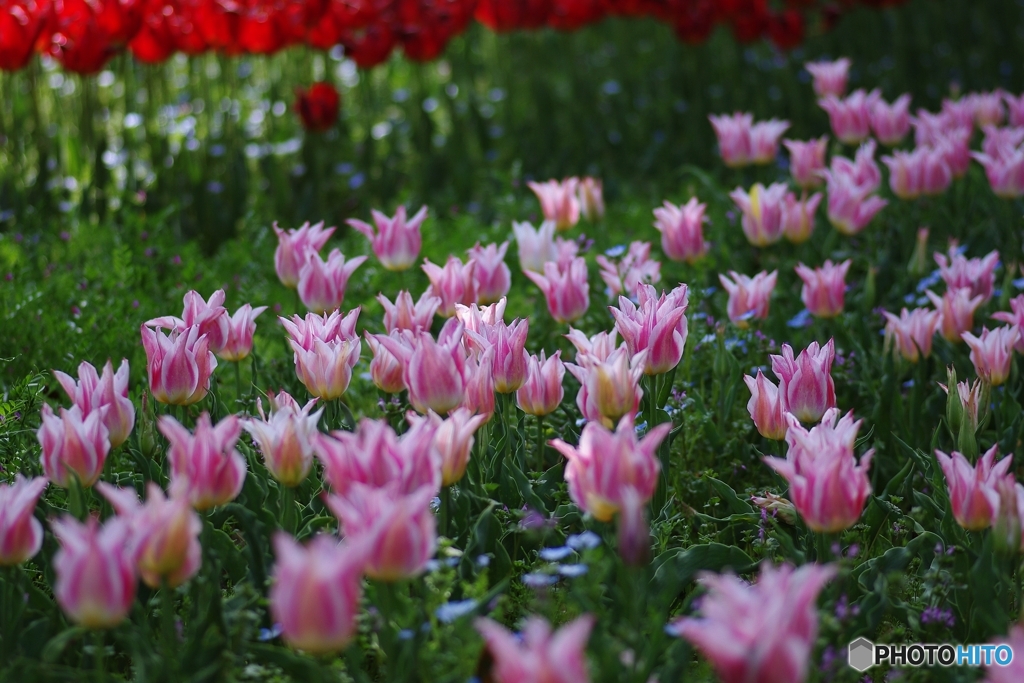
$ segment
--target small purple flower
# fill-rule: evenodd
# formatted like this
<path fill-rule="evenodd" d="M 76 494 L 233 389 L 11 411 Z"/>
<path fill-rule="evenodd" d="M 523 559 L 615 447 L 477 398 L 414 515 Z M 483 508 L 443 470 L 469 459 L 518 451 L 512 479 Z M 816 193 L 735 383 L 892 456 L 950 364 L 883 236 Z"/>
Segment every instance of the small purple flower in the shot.
<path fill-rule="evenodd" d="M 174 265 L 180 265 L 182 264 L 182 260 L 180 256 L 181 255 L 176 255 L 171 259 L 171 263 Z"/>
<path fill-rule="evenodd" d="M 65 231 L 61 231 L 59 235 L 61 240 L 66 242 L 70 241 L 71 236 L 69 232 Z"/>

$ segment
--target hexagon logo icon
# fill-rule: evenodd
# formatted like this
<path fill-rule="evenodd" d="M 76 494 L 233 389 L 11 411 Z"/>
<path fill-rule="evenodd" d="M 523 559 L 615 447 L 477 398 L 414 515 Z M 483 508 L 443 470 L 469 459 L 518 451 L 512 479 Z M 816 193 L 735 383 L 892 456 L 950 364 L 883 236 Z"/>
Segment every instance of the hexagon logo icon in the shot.
<path fill-rule="evenodd" d="M 850 667 L 859 672 L 863 672 L 875 665 L 874 656 L 874 644 L 865 638 L 861 637 L 851 642 L 848 647 L 848 662 Z"/>

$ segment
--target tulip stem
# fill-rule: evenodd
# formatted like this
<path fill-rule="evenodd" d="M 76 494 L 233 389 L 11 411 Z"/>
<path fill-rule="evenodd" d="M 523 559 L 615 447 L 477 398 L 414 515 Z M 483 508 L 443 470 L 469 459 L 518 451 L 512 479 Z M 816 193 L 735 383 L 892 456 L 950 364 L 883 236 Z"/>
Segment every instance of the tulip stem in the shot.
<path fill-rule="evenodd" d="M 234 368 L 236 388 L 236 403 L 240 403 L 243 401 L 242 386 L 241 374 L 240 361 L 233 362 Z"/>
<path fill-rule="evenodd" d="M 294 490 L 292 487 L 282 485 L 280 494 L 281 522 L 282 529 L 292 536 L 296 533 L 297 520 Z"/>
<path fill-rule="evenodd" d="M 439 493 L 440 501 L 440 534 L 444 537 L 449 538 L 450 508 L 451 487 L 447 485 L 442 485 Z"/>
<path fill-rule="evenodd" d="M 97 683 L 102 683 L 106 680 L 105 663 L 105 632 L 101 629 L 95 629 L 93 633 L 94 637 L 94 650 L 93 654 L 94 658 L 95 670 Z"/>
<path fill-rule="evenodd" d="M 545 431 L 544 416 L 537 416 L 537 452 L 536 456 L 538 465 L 538 471 L 544 471 L 546 464 L 544 456 L 545 454 L 545 444 L 546 446 L 544 435 Z"/>
<path fill-rule="evenodd" d="M 68 488 L 68 504 L 70 513 L 79 521 L 85 521 L 88 515 L 88 505 L 85 491 L 78 476 L 73 471 L 70 475 L 70 480 Z"/>
<path fill-rule="evenodd" d="M 161 580 L 160 597 L 161 601 L 160 608 L 160 615 L 164 654 L 164 664 L 167 668 L 171 680 L 176 679 L 176 661 L 175 656 L 176 636 L 174 619 L 175 613 L 175 599 L 174 592 L 169 585 L 165 577 Z"/>

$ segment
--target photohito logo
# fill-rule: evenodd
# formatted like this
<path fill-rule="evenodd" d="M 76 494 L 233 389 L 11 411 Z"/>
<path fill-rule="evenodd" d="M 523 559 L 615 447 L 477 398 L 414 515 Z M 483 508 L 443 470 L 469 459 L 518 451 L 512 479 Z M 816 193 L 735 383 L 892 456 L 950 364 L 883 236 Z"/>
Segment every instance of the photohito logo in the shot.
<path fill-rule="evenodd" d="M 848 647 L 848 660 L 849 666 L 859 672 L 863 672 L 874 666 L 889 664 L 895 667 L 941 666 L 945 667 L 958 666 L 976 667 L 985 666 L 1010 666 L 1014 657 L 1014 650 L 1007 644 L 981 644 L 959 645 L 947 644 L 891 644 L 877 645 L 862 637 L 851 642 Z"/>

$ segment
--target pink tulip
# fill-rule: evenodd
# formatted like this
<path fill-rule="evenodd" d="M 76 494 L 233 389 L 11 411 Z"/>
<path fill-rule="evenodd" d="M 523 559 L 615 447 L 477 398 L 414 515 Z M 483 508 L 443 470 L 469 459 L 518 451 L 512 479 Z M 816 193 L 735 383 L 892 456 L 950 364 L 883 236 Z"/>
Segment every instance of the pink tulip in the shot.
<path fill-rule="evenodd" d="M 570 263 L 563 265 L 549 261 L 544 263 L 544 275 L 528 271 L 524 274 L 540 288 L 546 299 L 549 312 L 558 323 L 568 323 L 576 321 L 584 315 L 589 307 L 589 287 L 586 261 L 581 257 L 575 257 Z"/>
<path fill-rule="evenodd" d="M 687 323 L 685 314 L 688 303 L 687 285 L 683 284 L 670 292 L 659 295 L 652 285 L 642 285 L 638 292 L 639 307 L 625 297 L 619 297 L 619 308 L 609 307 L 615 322 L 616 329 L 624 341 L 631 356 L 647 350 L 644 373 L 648 375 L 663 375 L 676 367 L 681 360 L 687 337 Z"/>
<path fill-rule="evenodd" d="M 731 168 L 739 168 L 749 165 L 752 160 L 750 133 L 753 123 L 753 115 L 748 113 L 737 113 L 731 115 L 709 116 L 710 121 L 716 135 L 720 154 L 724 163 Z"/>
<path fill-rule="evenodd" d="M 940 152 L 950 169 L 954 179 L 963 177 L 967 172 L 970 166 L 971 156 L 970 144 L 971 134 L 969 129 L 957 129 L 941 134 L 931 145 L 934 149 Z"/>
<path fill-rule="evenodd" d="M 773 373 L 780 379 L 780 392 L 785 403 L 785 410 L 795 416 L 799 421 L 809 423 L 817 422 L 825 414 L 827 410 L 836 406 L 834 382 L 830 374 L 835 355 L 834 340 L 830 339 L 823 347 L 814 341 L 795 357 L 792 347 L 788 344 L 782 344 L 782 355 L 770 355 Z"/>
<path fill-rule="evenodd" d="M 665 200 L 664 206 L 653 209 L 655 219 L 654 226 L 661 234 L 661 246 L 666 256 L 673 261 L 693 264 L 707 253 L 710 245 L 703 238 L 703 224 L 709 220 L 705 217 L 706 205 L 700 202 L 694 196 L 684 205 L 676 206 Z"/>
<path fill-rule="evenodd" d="M 337 309 L 342 305 L 348 282 L 355 270 L 367 260 L 367 256 L 359 256 L 346 260 L 341 250 L 333 249 L 330 253 L 326 262 L 315 252 L 307 252 L 307 261 L 300 271 L 298 290 L 300 300 L 312 313 L 328 313 Z"/>
<path fill-rule="evenodd" d="M 656 454 L 658 448 L 671 429 L 671 425 L 666 423 L 652 428 L 642 440 L 637 439 L 633 418 L 627 415 L 613 432 L 598 422 L 590 422 L 584 428 L 577 448 L 559 439 L 550 440 L 549 444 L 568 459 L 564 475 L 570 496 L 574 503 L 599 521 L 608 522 L 622 509 L 627 489 L 631 489 L 646 503 L 654 495 L 661 466 Z"/>
<path fill-rule="evenodd" d="M 453 411 L 438 427 L 433 441 L 441 457 L 441 486 L 449 486 L 458 482 L 464 475 L 475 440 L 474 434 L 487 419 L 485 415 L 474 415 L 469 409 L 461 407 Z"/>
<path fill-rule="evenodd" d="M 650 258 L 651 244 L 647 242 L 634 241 L 630 243 L 628 250 L 618 261 L 613 261 L 603 254 L 596 257 L 596 261 L 600 267 L 600 275 L 612 296 L 622 293 L 635 298 L 642 285 L 660 282 L 660 263 Z"/>
<path fill-rule="evenodd" d="M 378 340 L 380 335 L 373 335 L 366 332 L 365 337 L 373 355 L 369 368 L 372 381 L 381 391 L 391 394 L 396 394 L 405 390 L 404 371 L 402 362 Z M 390 335 L 397 343 L 407 346 L 409 355 L 413 349 L 408 337 L 396 332 Z"/>
<path fill-rule="evenodd" d="M 50 521 L 50 525 L 61 547 L 54 557 L 53 566 L 56 573 L 54 598 L 71 621 L 81 626 L 92 629 L 103 629 L 115 626 L 125 619 L 134 601 L 137 579 L 128 545 L 130 530 L 125 520 L 118 518 L 110 519 L 101 527 L 94 516 L 84 524 L 68 516 Z"/>
<path fill-rule="evenodd" d="M 275 623 L 280 624 L 283 638 L 290 646 L 315 655 L 324 655 L 343 650 L 357 634 L 357 623 L 362 595 L 362 573 L 366 558 L 365 547 L 347 541 L 339 543 L 335 537 L 318 535 L 304 547 L 286 533 L 278 532 L 274 537 L 274 551 L 276 558 L 273 581 L 269 596 L 270 610 Z"/>
<path fill-rule="evenodd" d="M 949 119 L 950 123 L 956 127 L 969 130 L 973 128 L 975 116 L 975 105 L 973 96 L 967 95 L 957 100 L 943 99 L 941 113 Z"/>
<path fill-rule="evenodd" d="M 933 305 L 941 314 L 941 333 L 944 338 L 953 343 L 960 343 L 963 332 L 970 332 L 973 327 L 973 319 L 975 311 L 983 302 L 983 297 L 979 295 L 972 297 L 969 288 L 950 289 L 941 297 L 930 290 L 926 290 L 926 294 Z"/>
<path fill-rule="evenodd" d="M 831 95 L 824 96 L 818 103 L 829 115 L 831 128 L 837 139 L 846 144 L 850 145 L 859 144 L 869 137 L 872 110 L 881 97 L 880 92 L 876 89 L 869 93 L 859 88 L 844 99 Z"/>
<path fill-rule="evenodd" d="M 998 386 L 1006 382 L 1009 377 L 1014 347 L 1020 339 L 1020 330 L 1016 327 L 1001 327 L 994 330 L 983 328 L 981 336 L 977 337 L 969 332 L 964 332 L 961 337 L 971 349 L 970 357 L 979 378 L 987 382 L 992 386 Z"/>
<path fill-rule="evenodd" d="M 1024 196 L 1024 149 L 1018 148 L 1003 149 L 997 157 L 987 154 L 971 153 L 971 157 L 978 161 L 984 168 L 989 184 L 996 196 L 1006 199 L 1014 199 Z"/>
<path fill-rule="evenodd" d="M 789 483 L 792 502 L 809 528 L 816 532 L 833 533 L 846 530 L 858 522 L 871 489 L 868 473 L 874 452 L 871 448 L 857 462 L 853 449 L 857 431 L 862 421 L 853 422 L 852 412 L 840 419 L 838 409 L 832 408 L 824 414 L 821 424 L 806 431 L 794 415 L 787 414 L 788 429 L 786 435 L 788 449 L 787 458 L 763 458 L 766 464 L 781 475 Z"/>
<path fill-rule="evenodd" d="M 360 220 L 350 219 L 346 223 L 369 239 L 373 251 L 384 268 L 391 271 L 405 271 L 414 264 L 422 247 L 421 226 L 427 216 L 427 207 L 424 206 L 408 221 L 405 206 L 399 206 L 394 217 L 389 217 L 376 209 L 371 212 L 376 228 Z"/>
<path fill-rule="evenodd" d="M 790 126 L 789 122 L 772 119 L 767 121 L 758 122 L 751 126 L 749 133 L 750 137 L 751 163 L 759 165 L 766 165 L 772 163 L 778 155 L 781 137 Z"/>
<path fill-rule="evenodd" d="M 442 302 L 437 312 L 444 317 L 450 318 L 454 313 L 456 304 L 468 305 L 477 302 L 478 297 L 476 277 L 477 262 L 471 258 L 465 265 L 456 256 L 449 256 L 443 268 L 425 259 L 422 269 L 427 275 L 431 283 L 429 290 L 432 296 L 439 298 Z"/>
<path fill-rule="evenodd" d="M 779 241 L 783 235 L 783 209 L 787 188 L 784 183 L 775 183 L 766 188 L 759 183 L 755 183 L 748 193 L 741 188 L 736 188 L 730 195 L 734 203 L 742 212 L 742 229 L 749 242 L 755 246 L 764 247 Z"/>
<path fill-rule="evenodd" d="M 600 332 L 589 338 L 579 330 L 570 328 L 570 333 L 565 336 L 577 350 L 577 363 L 584 356 L 588 356 L 597 361 L 606 361 L 619 347 L 617 340 L 617 330 Z"/>
<path fill-rule="evenodd" d="M 211 351 L 218 354 L 228 341 L 230 330 L 230 318 L 226 309 L 223 305 L 226 293 L 222 290 L 215 291 L 207 302 L 198 292 L 191 290 L 184 295 L 184 307 L 182 317 L 164 316 L 146 321 L 145 326 L 165 329 L 180 333 L 192 327 L 197 327 L 200 335 L 206 335 Z"/>
<path fill-rule="evenodd" d="M 1004 665 L 988 665 L 986 677 L 981 683 L 1016 683 L 1024 679 L 1024 659 L 1015 656 L 1010 664 Z M 1018 625 L 1012 627 L 1008 636 L 998 636 L 989 642 L 997 645 L 1008 645 L 1014 653 L 1024 651 L 1024 625 Z M 1024 495 L 1024 487 L 1017 485 L 1018 495 Z"/>
<path fill-rule="evenodd" d="M 885 343 L 887 347 L 891 345 L 894 351 L 912 363 L 917 363 L 920 357 L 930 357 L 933 337 L 942 320 L 941 312 L 921 308 L 917 308 L 910 312 L 904 307 L 898 317 L 884 310 L 883 315 L 887 322 L 885 328 Z"/>
<path fill-rule="evenodd" d="M 108 360 L 103 369 L 102 375 L 98 374 L 94 366 L 84 361 L 78 367 L 78 383 L 69 375 L 59 371 L 54 371 L 54 375 L 71 400 L 81 411 L 82 415 L 86 417 L 94 412 L 99 412 L 103 423 L 108 431 L 111 448 L 116 448 L 126 441 L 133 428 L 135 420 L 135 408 L 133 402 L 128 398 L 129 366 L 127 359 L 123 359 L 116 373 L 113 372 L 112 362 Z"/>
<path fill-rule="evenodd" d="M 855 235 L 862 231 L 878 212 L 887 205 L 887 201 L 874 195 L 868 189 L 858 187 L 845 176 L 829 174 L 827 178 L 827 213 L 830 222 L 836 230 L 845 235 Z"/>
<path fill-rule="evenodd" d="M 326 504 L 340 521 L 345 537 L 356 543 L 365 543 L 368 547 L 364 572 L 370 578 L 386 582 L 394 582 L 415 577 L 422 573 L 435 552 L 437 542 L 436 519 L 429 506 L 436 492 L 433 487 L 423 487 L 411 493 L 401 493 L 395 484 L 384 488 L 373 488 L 357 482 L 351 485 L 345 497 L 330 495 L 325 498 Z"/>
<path fill-rule="evenodd" d="M 275 400 L 271 399 L 272 405 L 278 405 L 271 411 L 269 419 L 263 410 L 262 401 L 256 402 L 260 420 L 250 419 L 243 421 L 242 425 L 258 445 L 268 470 L 275 479 L 284 486 L 295 487 L 302 483 L 308 475 L 313 463 L 313 445 L 318 422 L 325 408 L 312 412 L 316 399 L 310 401 L 301 409 L 295 400 L 284 391 Z"/>
<path fill-rule="evenodd" d="M 593 223 L 603 219 L 605 212 L 605 207 L 603 197 L 603 184 L 601 180 L 590 177 L 585 177 L 579 180 L 578 193 L 578 198 L 581 209 L 581 213 L 586 220 Z"/>
<path fill-rule="evenodd" d="M 291 340 L 296 345 L 307 351 L 314 350 L 316 340 L 328 343 L 339 341 L 355 342 L 359 338 L 356 331 L 356 326 L 361 309 L 357 308 L 342 316 L 340 311 L 335 310 L 329 314 L 320 315 L 308 312 L 304 318 L 294 314 L 290 320 L 283 317 L 278 318 Z"/>
<path fill-rule="evenodd" d="M 516 319 L 511 326 L 500 320 L 493 324 L 485 326 L 481 333 L 466 332 L 481 353 L 489 347 L 493 349 L 493 358 L 492 375 L 495 391 L 502 394 L 508 394 L 517 391 L 525 382 L 527 378 L 529 356 L 525 349 L 529 326 L 528 319 Z"/>
<path fill-rule="evenodd" d="M 954 517 L 959 525 L 967 530 L 978 531 L 988 528 L 999 511 L 999 494 L 997 488 L 1000 479 L 1014 476 L 1008 473 L 1012 463 L 1012 456 L 1008 455 L 995 463 L 998 446 L 994 444 L 978 461 L 973 467 L 961 453 L 954 451 L 949 455 L 936 449 L 935 453 L 944 474 L 949 491 L 950 503 Z"/>
<path fill-rule="evenodd" d="M 379 336 L 377 340 L 404 365 L 404 381 L 409 393 L 409 401 L 418 412 L 425 413 L 430 410 L 442 415 L 457 407 L 462 401 L 465 389 L 465 374 L 466 354 L 462 344 L 464 326 L 457 318 L 450 318 L 435 341 L 427 332 L 420 332 L 411 338 L 411 344 L 407 345 L 392 338 Z"/>
<path fill-rule="evenodd" d="M 953 176 L 944 154 L 939 150 L 926 147 L 919 147 L 911 152 L 895 151 L 892 156 L 881 157 L 890 172 L 889 182 L 890 188 L 896 196 L 902 199 L 913 199 L 921 195 L 932 196 L 940 194 L 950 187 Z"/>
<path fill-rule="evenodd" d="M 199 540 L 202 524 L 198 515 L 192 508 L 185 491 L 180 487 L 168 498 L 157 484 L 150 482 L 147 487 L 147 499 L 145 504 L 141 503 L 134 489 L 122 489 L 100 481 L 96 488 L 110 502 L 119 517 L 128 524 L 130 531 L 127 543 L 127 551 L 144 582 L 153 589 L 164 587 L 174 588 L 188 581 L 201 568 L 202 550 Z"/>
<path fill-rule="evenodd" d="M 43 527 L 33 515 L 37 503 L 48 483 L 46 478 L 40 477 L 26 479 L 21 474 L 17 474 L 12 484 L 0 483 L 0 567 L 9 567 L 21 564 L 35 556 L 40 550 L 43 539 Z"/>
<path fill-rule="evenodd" d="M 729 296 L 727 310 L 730 321 L 742 328 L 746 328 L 750 319 L 764 319 L 768 317 L 771 294 L 776 286 L 778 271 L 770 273 L 763 271 L 751 278 L 733 271 L 729 271 L 730 278 L 720 274 L 719 279 Z"/>
<path fill-rule="evenodd" d="M 808 198 L 805 193 L 798 201 L 794 194 L 790 192 L 785 195 L 782 212 L 783 235 L 790 243 L 797 244 L 805 242 L 810 238 L 815 226 L 815 215 L 823 198 L 822 193 L 815 193 Z"/>
<path fill-rule="evenodd" d="M 147 367 L 150 390 L 155 400 L 170 405 L 191 405 L 203 399 L 209 391 L 212 372 L 217 366 L 217 360 L 210 348 L 208 338 L 201 334 L 198 325 L 179 332 L 172 331 L 168 338 L 159 330 L 154 330 L 142 325 L 141 330 L 142 341 L 147 355 Z"/>
<path fill-rule="evenodd" d="M 684 617 L 668 627 L 669 631 L 693 643 L 709 661 L 722 683 L 804 683 L 807 677 L 812 653 L 818 633 L 818 616 L 815 603 L 820 590 L 836 573 L 836 567 L 810 564 L 794 569 L 790 564 L 774 568 L 767 562 L 762 564 L 759 581 L 751 586 L 733 575 L 702 574 L 699 581 L 709 592 L 701 603 L 702 617 Z"/>
<path fill-rule="evenodd" d="M 328 401 L 340 398 L 346 391 L 351 380 L 352 370 L 360 355 L 361 343 L 357 337 L 354 341 L 340 340 L 325 342 L 318 339 L 314 339 L 312 349 L 306 350 L 293 340 L 289 339 L 298 378 L 312 396 Z"/>
<path fill-rule="evenodd" d="M 397 330 L 408 330 L 414 332 L 424 330 L 429 331 L 434 317 L 441 304 L 441 299 L 433 295 L 428 288 L 414 304 L 411 294 L 407 291 L 400 291 L 393 304 L 384 294 L 378 294 L 377 299 L 384 308 L 384 327 L 389 334 Z"/>
<path fill-rule="evenodd" d="M 495 392 L 493 375 L 494 349 L 489 347 L 482 353 L 473 353 L 468 357 L 465 368 L 465 390 L 463 399 L 460 406 L 468 409 L 471 413 L 483 416 L 488 422 L 495 411 Z"/>
<path fill-rule="evenodd" d="M 849 69 L 852 63 L 849 59 L 844 57 L 831 62 L 823 61 L 806 63 L 805 67 L 813 79 L 813 90 L 818 97 L 826 97 L 830 95 L 837 97 L 842 97 L 846 90 Z"/>
<path fill-rule="evenodd" d="M 35 432 L 41 447 L 41 461 L 45 477 L 58 486 L 68 489 L 72 484 L 72 476 L 76 477 L 82 487 L 91 487 L 101 475 L 110 447 L 108 432 L 102 421 L 102 409 L 84 417 L 78 405 L 68 409 L 61 408 L 59 416 L 54 413 L 48 404 L 43 404 L 40 428 Z"/>
<path fill-rule="evenodd" d="M 555 238 L 555 223 L 551 221 L 544 221 L 537 230 L 528 222 L 513 222 L 513 230 L 517 246 L 520 266 L 523 271 L 542 272 L 547 261 L 560 262 L 558 249 Z M 569 245 L 575 245 L 574 241 L 562 241 Z"/>
<path fill-rule="evenodd" d="M 542 349 L 539 357 L 535 355 L 529 356 L 526 382 L 517 392 L 517 405 L 527 414 L 541 417 L 553 413 L 558 407 L 564 397 L 563 383 L 565 368 L 560 358 L 560 350 L 548 359 Z"/>
<path fill-rule="evenodd" d="M 965 122 L 962 116 L 951 114 L 948 110 L 936 115 L 919 108 L 916 116 L 911 119 L 915 130 L 915 144 L 919 146 L 935 146 L 943 139 L 953 136 L 969 139 L 973 131 L 972 113 L 966 112 L 967 119 Z"/>
<path fill-rule="evenodd" d="M 973 383 L 966 381 L 958 382 L 954 388 L 961 412 L 961 419 L 960 430 L 966 430 L 972 435 L 976 432 L 979 421 L 979 410 L 984 402 L 982 380 L 976 378 Z M 939 384 L 948 397 L 949 391 L 949 386 Z"/>
<path fill-rule="evenodd" d="M 203 412 L 197 420 L 195 430 L 191 433 L 171 416 L 159 416 L 158 429 L 170 443 L 168 455 L 171 472 L 171 487 L 181 486 L 186 490 L 190 501 L 197 510 L 203 511 L 233 501 L 241 491 L 246 474 L 246 460 L 235 448 L 242 429 L 241 421 L 234 415 L 230 415 L 214 426 L 208 413 Z"/>
<path fill-rule="evenodd" d="M 807 141 L 784 140 L 783 143 L 789 151 L 790 159 L 790 171 L 794 181 L 801 188 L 808 189 L 819 186 L 822 182 L 820 173 L 825 170 L 825 160 L 828 142 L 828 135 L 820 138 Z"/>
<path fill-rule="evenodd" d="M 578 355 L 576 364 L 566 364 L 567 368 L 581 384 L 577 397 L 577 406 L 588 421 L 596 421 L 611 427 L 618 423 L 623 417 L 634 415 L 638 409 L 643 393 L 639 383 L 646 365 L 647 351 L 642 351 L 634 355 L 630 354 L 624 344 L 610 354 L 606 360 L 600 360 L 588 355 Z"/>
<path fill-rule="evenodd" d="M 536 195 L 540 203 L 545 220 L 555 222 L 556 230 L 561 231 L 569 230 L 578 223 L 581 211 L 580 202 L 577 196 L 578 178 L 572 177 L 562 181 L 550 180 L 543 183 L 529 182 L 528 186 Z"/>
<path fill-rule="evenodd" d="M 360 419 L 355 432 L 334 431 L 329 434 L 313 434 L 315 453 L 324 466 L 324 476 L 334 492 L 346 498 L 352 485 L 358 483 L 377 488 L 395 485 L 401 493 L 410 493 L 425 487 L 437 492 L 441 481 L 441 457 L 435 445 L 436 433 L 440 424 L 438 420 L 413 420 L 409 430 L 399 438 L 385 420 Z"/>
<path fill-rule="evenodd" d="M 903 94 L 890 105 L 880 98 L 875 103 L 870 112 L 870 120 L 871 128 L 877 138 L 883 145 L 890 146 L 898 145 L 911 129 L 911 122 L 909 110 L 912 97 L 908 94 Z"/>
<path fill-rule="evenodd" d="M 475 349 L 479 351 L 485 350 L 494 343 L 488 339 L 480 340 L 481 335 L 487 337 L 494 326 L 500 324 L 504 324 L 504 313 L 507 306 L 507 299 L 503 297 L 498 301 L 490 305 L 480 306 L 473 304 L 466 306 L 457 303 L 455 317 L 464 325 L 467 335 L 464 339 L 467 350 Z"/>
<path fill-rule="evenodd" d="M 281 230 L 275 221 L 273 228 L 278 238 L 279 243 L 275 253 L 275 269 L 280 280 L 287 288 L 294 289 L 298 286 L 301 270 L 307 260 L 307 251 L 319 252 L 334 232 L 335 227 L 325 228 L 323 221 L 311 226 L 308 222 L 299 228 L 287 231 Z"/>
<path fill-rule="evenodd" d="M 235 362 L 242 360 L 251 353 L 253 346 L 253 337 L 255 330 L 255 319 L 268 308 L 261 306 L 254 308 L 248 303 L 241 306 L 229 320 L 229 334 L 226 342 L 217 355 L 224 360 Z"/>
<path fill-rule="evenodd" d="M 756 378 L 744 375 L 744 381 L 751 393 L 751 397 L 747 404 L 747 409 L 759 433 L 764 437 L 771 440 L 781 440 L 785 438 L 788 426 L 784 416 L 784 401 L 778 387 L 765 377 L 759 369 Z"/>
<path fill-rule="evenodd" d="M 1013 154 L 1024 141 L 1024 127 L 1008 127 L 1002 128 L 995 126 L 984 126 L 984 138 L 982 144 L 982 153 L 994 157 L 1002 157 Z"/>
<path fill-rule="evenodd" d="M 482 247 L 478 243 L 467 252 L 471 259 L 477 263 L 474 272 L 479 303 L 484 304 L 493 303 L 503 298 L 508 292 L 511 286 L 511 271 L 504 261 L 509 244 L 506 240 L 502 245 L 492 244 Z"/>
<path fill-rule="evenodd" d="M 587 669 L 585 653 L 586 644 L 596 619 L 590 615 L 583 615 L 552 633 L 551 625 L 545 619 L 535 616 L 529 617 L 524 624 L 522 635 L 518 637 L 494 621 L 485 618 L 475 619 L 474 626 L 485 640 L 487 648 L 494 660 L 494 683 L 590 683 L 590 678 Z"/>
<path fill-rule="evenodd" d="M 1008 125 L 1015 127 L 1024 127 L 1024 94 L 1018 95 L 1013 95 L 1004 92 L 1003 97 L 1007 108 L 1008 116 Z"/>
<path fill-rule="evenodd" d="M 837 316 L 843 311 L 846 286 L 845 279 L 852 262 L 848 259 L 840 264 L 833 264 L 831 260 L 826 260 L 822 266 L 812 270 L 800 262 L 794 269 L 803 282 L 801 293 L 801 299 L 812 315 L 822 318 L 831 318 Z"/>
<path fill-rule="evenodd" d="M 832 158 L 829 171 L 822 174 L 828 180 L 829 174 L 842 177 L 860 190 L 870 193 L 876 191 L 880 188 L 882 180 L 881 170 L 874 158 L 877 146 L 874 140 L 869 140 L 858 147 L 853 160 L 842 156 L 836 156 Z"/>
<path fill-rule="evenodd" d="M 1003 104 L 1003 91 L 997 90 L 985 93 L 974 93 L 968 97 L 973 111 L 973 118 L 978 127 L 1001 125 L 1005 115 Z"/>
<path fill-rule="evenodd" d="M 961 288 L 969 288 L 972 296 L 982 295 L 984 302 L 988 302 L 993 296 L 994 280 L 994 271 L 999 263 L 999 252 L 994 250 L 981 259 L 975 258 L 967 259 L 955 244 L 951 244 L 948 254 L 935 253 L 934 258 L 939 268 L 940 275 L 950 289 Z"/>
<path fill-rule="evenodd" d="M 1020 330 L 1024 330 L 1024 293 L 1009 301 L 1011 312 L 1000 311 L 992 314 L 992 318 L 1006 323 Z M 1020 337 L 1014 349 L 1019 353 L 1024 353 L 1024 337 Z"/>

